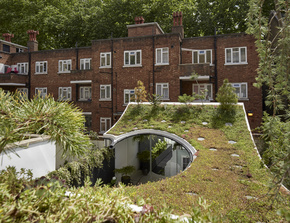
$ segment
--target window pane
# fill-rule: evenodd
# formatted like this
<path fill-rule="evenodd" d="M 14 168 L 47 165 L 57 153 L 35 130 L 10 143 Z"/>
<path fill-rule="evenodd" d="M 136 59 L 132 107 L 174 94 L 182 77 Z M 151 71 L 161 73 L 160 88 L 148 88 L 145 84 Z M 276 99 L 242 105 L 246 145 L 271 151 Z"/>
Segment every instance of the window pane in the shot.
<path fill-rule="evenodd" d="M 100 94 L 101 93 L 100 97 L 103 98 L 105 98 L 105 89 L 101 89 L 101 90 Z"/>
<path fill-rule="evenodd" d="M 167 48 L 163 54 L 163 63 L 169 63 L 169 54 Z"/>
<path fill-rule="evenodd" d="M 110 98 L 110 86 L 106 86 L 106 98 Z"/>
<path fill-rule="evenodd" d="M 158 49 L 157 52 L 157 63 L 161 63 L 161 49 Z"/>
<path fill-rule="evenodd" d="M 109 66 L 110 66 L 110 54 L 108 54 L 110 53 L 106 54 L 106 59 L 107 61 L 106 65 Z"/>
<path fill-rule="evenodd" d="M 205 63 L 205 54 L 200 54 L 199 57 L 199 63 Z"/>
<path fill-rule="evenodd" d="M 105 57 L 102 57 L 101 60 L 101 66 L 105 66 Z"/>
<path fill-rule="evenodd" d="M 227 63 L 231 63 L 231 49 L 226 49 L 226 61 Z"/>
<path fill-rule="evenodd" d="M 127 53 L 129 52 L 125 53 L 125 64 L 129 64 L 129 53 Z"/>
<path fill-rule="evenodd" d="M 209 50 L 207 51 L 206 52 L 206 63 L 211 63 L 211 51 Z"/>
<path fill-rule="evenodd" d="M 198 63 L 198 56 L 196 55 L 198 55 L 196 51 L 194 51 L 193 54 L 193 63 L 196 63 L 194 64 Z"/>
<path fill-rule="evenodd" d="M 246 84 L 242 84 L 241 87 L 241 96 L 239 97 L 246 98 L 247 95 L 246 92 L 247 94 L 246 89 Z"/>
<path fill-rule="evenodd" d="M 233 63 L 239 63 L 239 48 L 233 48 Z"/>
<path fill-rule="evenodd" d="M 245 48 L 241 48 L 240 51 L 241 49 L 241 62 L 246 62 L 246 57 Z"/>
<path fill-rule="evenodd" d="M 141 64 L 141 53 L 139 52 L 137 52 L 137 64 Z"/>
<path fill-rule="evenodd" d="M 169 89 L 168 88 L 164 88 L 163 91 L 163 98 L 169 98 Z"/>
<path fill-rule="evenodd" d="M 157 85 L 157 95 L 161 96 L 162 95 L 161 92 L 161 85 Z"/>

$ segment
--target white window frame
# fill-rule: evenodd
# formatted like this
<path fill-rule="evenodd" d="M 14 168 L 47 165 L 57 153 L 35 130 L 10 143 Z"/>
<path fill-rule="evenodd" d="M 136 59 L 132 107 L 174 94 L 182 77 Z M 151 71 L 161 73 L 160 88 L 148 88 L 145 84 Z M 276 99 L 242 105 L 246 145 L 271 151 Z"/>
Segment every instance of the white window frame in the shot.
<path fill-rule="evenodd" d="M 45 98 L 47 95 L 47 87 L 36 87 L 35 90 L 35 95 L 39 96 L 43 98 Z"/>
<path fill-rule="evenodd" d="M 21 98 L 22 98 L 28 99 L 28 88 L 17 88 L 17 90 L 19 93 Z"/>
<path fill-rule="evenodd" d="M 107 101 L 111 100 L 111 85 L 100 85 L 100 100 L 103 101 Z"/>
<path fill-rule="evenodd" d="M 124 67 L 132 67 L 136 66 L 134 67 L 142 66 L 142 51 L 140 50 L 132 50 L 130 51 L 124 51 Z M 139 62 L 138 59 L 138 55 L 140 55 Z M 128 62 L 126 59 L 128 56 Z M 131 61 L 131 57 L 135 59 L 132 59 L 132 61 Z"/>
<path fill-rule="evenodd" d="M 127 105 L 129 103 L 134 101 L 135 103 L 135 100 L 132 100 L 132 97 L 135 97 L 136 99 L 135 90 L 133 89 L 124 89 L 124 104 Z M 128 103 L 126 100 L 127 96 L 128 98 Z"/>
<path fill-rule="evenodd" d="M 111 68 L 111 52 L 101 52 L 100 55 L 100 68 Z M 102 60 L 104 60 L 104 64 L 103 66 Z"/>
<path fill-rule="evenodd" d="M 47 61 L 36 61 L 35 66 L 35 74 L 47 74 Z"/>
<path fill-rule="evenodd" d="M 160 96 L 162 100 L 169 100 L 169 83 L 156 83 L 156 94 Z M 164 95 L 162 93 L 163 93 L 166 88 L 168 91 L 168 97 L 164 97 Z M 158 88 L 160 85 L 160 92 L 162 92 L 161 94 L 162 95 L 158 94 Z"/>
<path fill-rule="evenodd" d="M 72 68 L 72 60 L 70 59 L 68 60 L 59 60 L 59 73 L 70 73 Z"/>
<path fill-rule="evenodd" d="M 72 93 L 71 87 L 59 87 L 58 92 L 58 100 L 65 101 L 71 101 L 71 91 Z"/>
<path fill-rule="evenodd" d="M 169 48 L 167 47 L 163 47 L 165 48 L 156 48 L 156 65 L 169 65 Z"/>
<path fill-rule="evenodd" d="M 248 87 L 247 82 L 243 82 L 241 83 L 231 83 L 232 87 L 234 87 L 235 88 L 235 92 L 237 95 L 239 100 L 248 99 Z M 242 94 L 242 86 L 244 86 L 246 90 L 245 95 L 246 96 L 240 97 Z M 239 92 L 236 91 L 238 88 L 239 90 Z"/>
<path fill-rule="evenodd" d="M 208 85 L 211 89 L 210 94 L 209 96 L 209 92 L 206 93 L 206 99 L 204 100 L 213 100 L 213 84 L 203 83 L 199 84 L 192 84 L 192 92 L 195 93 L 197 93 L 194 90 L 195 87 L 198 87 L 198 94 L 201 95 L 203 90 L 207 89 L 208 90 Z"/>
<path fill-rule="evenodd" d="M 23 62 L 25 63 L 17 63 L 17 68 L 18 74 L 23 74 L 27 75 L 28 73 L 28 67 L 29 67 L 27 62 Z"/>
<path fill-rule="evenodd" d="M 107 117 L 100 117 L 100 133 L 103 133 L 107 131 L 111 128 L 111 118 Z M 102 124 L 105 124 L 104 129 L 102 128 Z"/>
<path fill-rule="evenodd" d="M 192 53 L 192 64 L 206 64 L 210 63 L 208 64 L 212 65 L 212 50 L 210 49 L 204 49 L 200 50 L 193 50 Z M 204 55 L 205 60 L 204 58 L 204 61 L 206 62 L 203 63 L 200 62 L 200 55 Z M 207 52 L 210 52 L 210 62 L 207 62 L 208 60 L 207 56 Z M 197 54 L 197 59 L 195 63 L 195 60 L 195 54 Z"/>
<path fill-rule="evenodd" d="M 77 100 L 82 101 L 91 101 L 92 97 L 92 87 L 90 86 L 80 86 L 79 89 L 79 99 Z"/>
<path fill-rule="evenodd" d="M 247 64 L 247 47 L 233 47 L 231 48 L 225 48 L 225 65 L 230 65 L 243 64 Z M 234 61 L 234 55 L 238 55 L 238 61 Z M 244 60 L 242 60 L 242 51 L 246 52 L 245 53 L 244 58 Z M 227 56 L 227 54 L 229 51 L 230 57 Z"/>
<path fill-rule="evenodd" d="M 90 70 L 91 68 L 91 58 L 84 58 L 80 59 L 80 70 Z M 88 68 L 86 68 L 86 65 L 88 65 Z"/>

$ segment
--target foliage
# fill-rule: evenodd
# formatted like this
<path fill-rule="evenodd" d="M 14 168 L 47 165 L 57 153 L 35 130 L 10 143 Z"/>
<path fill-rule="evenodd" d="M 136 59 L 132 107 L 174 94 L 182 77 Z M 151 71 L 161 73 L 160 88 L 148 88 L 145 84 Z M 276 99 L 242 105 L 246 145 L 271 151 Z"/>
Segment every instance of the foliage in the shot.
<path fill-rule="evenodd" d="M 135 87 L 135 89 L 136 101 L 139 105 L 140 102 L 147 102 L 147 90 L 146 92 L 145 87 L 142 81 L 139 80 L 137 83 L 137 87 Z"/>
<path fill-rule="evenodd" d="M 133 1 L 129 0 L 88 0 L 84 1 L 72 0 L 19 0 L 15 1 L 7 0 L 0 0 L 0 33 L 5 33 L 9 32 L 15 35 L 13 42 L 23 45 L 26 45 L 28 38 L 26 31 L 32 29 L 39 30 L 38 40 L 40 49 L 70 48 L 75 46 L 77 41 L 78 46 L 87 46 L 91 44 L 91 40 L 98 39 L 106 39 L 111 37 L 113 31 L 113 37 L 127 37 L 127 32 L 126 25 L 133 24 L 135 16 L 143 16 L 146 22 L 158 22 L 165 32 L 171 32 L 172 22 L 172 13 L 178 11 L 182 11 L 186 37 L 213 35 L 215 26 L 219 34 L 238 32 L 244 32 L 246 28 L 245 24 L 247 19 L 248 1 L 224 0 L 211 1 L 205 0 L 174 0 L 170 1 L 162 0 L 137 0 Z M 271 8 L 271 0 L 265 0 L 266 6 L 262 13 L 268 15 Z"/>
<path fill-rule="evenodd" d="M 149 102 L 154 106 L 152 107 L 156 109 L 161 103 L 162 96 L 160 96 L 156 94 L 154 94 L 150 95 L 152 94 L 148 95 Z"/>
<path fill-rule="evenodd" d="M 289 7 L 289 1 L 285 0 L 277 0 L 271 1 L 275 7 L 275 10 L 271 16 L 264 16 L 262 11 L 265 6 L 264 1 L 256 0 L 250 0 L 250 4 L 248 28 L 247 32 L 255 36 L 257 51 L 260 59 L 259 64 L 257 82 L 255 86 L 260 88 L 263 87 L 267 92 L 265 99 L 268 114 L 264 113 L 263 123 L 261 127 L 263 137 L 266 143 L 266 151 L 263 155 L 265 161 L 275 175 L 275 179 L 272 185 L 277 191 L 282 183 L 286 184 L 290 189 L 290 156 L 289 135 L 290 123 L 289 125 L 290 111 L 289 102 L 290 98 L 289 61 L 289 49 L 290 45 L 289 36 L 290 30 Z"/>
<path fill-rule="evenodd" d="M 237 95 L 234 92 L 235 90 L 231 85 L 228 80 L 229 79 L 225 79 L 223 82 L 223 85 L 219 88 L 216 99 L 220 104 L 219 108 L 226 113 L 231 113 L 233 112 L 235 107 L 234 104 L 236 104 L 238 101 Z"/>
<path fill-rule="evenodd" d="M 32 100 L 26 100 L 17 93 L 14 94 L 6 93 L 0 88 L 0 126 L 2 126 L 0 129 L 0 153 L 7 153 L 14 150 L 13 144 L 22 140 L 30 133 L 50 136 L 50 140 L 54 141 L 62 146 L 63 150 L 63 155 L 80 156 L 84 154 L 92 145 L 89 139 L 89 137 L 84 134 L 85 128 L 83 124 L 85 120 L 80 109 L 73 105 L 65 102 L 57 102 L 50 96 L 44 98 L 35 96 Z"/>
<path fill-rule="evenodd" d="M 137 158 L 142 162 L 146 162 L 150 160 L 150 151 L 149 150 L 145 150 L 141 152 L 138 152 L 137 154 Z"/>
<path fill-rule="evenodd" d="M 255 222 L 260 221 L 264 222 L 271 221 L 275 222 L 284 220 L 285 216 L 277 215 L 277 211 L 281 208 L 287 210 L 289 205 L 284 201 L 271 203 L 266 195 L 269 193 L 267 185 L 272 178 L 268 170 L 262 166 L 250 136 L 245 119 L 245 115 L 242 106 L 236 105 L 235 119 L 231 126 L 225 125 L 230 119 L 225 115 L 220 117 L 218 128 L 213 128 L 215 125 L 213 118 L 217 112 L 217 106 L 202 105 L 189 105 L 196 108 L 191 108 L 188 113 L 183 114 L 183 119 L 175 119 L 175 114 L 179 112 L 179 107 L 185 107 L 180 105 L 163 104 L 158 115 L 151 117 L 149 113 L 146 117 L 147 122 L 143 122 L 145 114 L 132 116 L 130 110 L 138 106 L 136 105 L 130 105 L 125 113 L 109 133 L 116 135 L 132 131 L 134 127 L 141 129 L 153 129 L 165 131 L 180 136 L 186 140 L 199 151 L 198 156 L 187 170 L 173 177 L 164 179 L 156 182 L 148 182 L 145 184 L 125 188 L 126 192 L 133 201 L 137 202 L 139 197 L 143 197 L 146 202 L 154 206 L 154 209 L 161 210 L 164 208 L 163 203 L 166 203 L 168 208 L 177 214 L 192 214 L 193 205 L 196 215 L 206 219 L 206 215 L 215 216 L 219 216 L 222 218 L 217 222 Z M 199 203 L 199 196 L 206 200 L 206 205 L 211 205 L 209 209 L 205 210 Z M 271 192 L 270 195 L 274 195 L 286 199 L 289 203 L 289 197 Z M 150 112 L 147 107 L 151 107 L 148 105 L 140 104 L 141 109 Z M 196 140 L 201 136 L 206 140 L 200 141 Z M 240 157 L 232 157 L 231 154 L 238 154 Z M 230 144 L 229 140 L 235 141 L 235 144 Z M 201 112 L 191 113 L 195 110 L 200 110 Z M 208 148 L 214 148 L 218 151 L 212 151 Z M 247 177 L 249 172 L 252 177 Z M 202 122 L 207 122 L 206 126 Z"/>
<path fill-rule="evenodd" d="M 86 177 L 91 177 L 93 172 L 92 172 L 94 168 L 102 168 L 104 159 L 110 160 L 113 156 L 112 152 L 113 151 L 108 148 L 93 148 L 86 153 L 80 158 L 77 160 L 70 162 L 66 163 L 63 167 L 61 167 L 58 169 L 49 173 L 48 176 L 51 177 L 57 177 L 60 179 L 65 181 L 67 185 L 71 186 L 75 186 L 82 185 L 84 179 L 88 178 Z"/>
<path fill-rule="evenodd" d="M 126 166 L 124 167 L 119 169 L 115 169 L 115 172 L 118 173 L 122 174 L 122 176 L 129 176 L 135 171 L 135 167 L 133 166 Z"/>
<path fill-rule="evenodd" d="M 178 96 L 178 102 L 185 103 L 183 104 L 188 105 L 188 103 L 193 102 L 196 98 L 193 96 L 185 94 L 181 95 L 183 96 Z"/>
<path fill-rule="evenodd" d="M 152 146 L 151 156 L 152 154 L 152 159 L 156 159 L 162 152 L 166 150 L 167 146 L 167 141 L 166 143 L 165 138 L 163 141 L 159 140 L 158 141 L 154 146 L 153 148 Z"/>

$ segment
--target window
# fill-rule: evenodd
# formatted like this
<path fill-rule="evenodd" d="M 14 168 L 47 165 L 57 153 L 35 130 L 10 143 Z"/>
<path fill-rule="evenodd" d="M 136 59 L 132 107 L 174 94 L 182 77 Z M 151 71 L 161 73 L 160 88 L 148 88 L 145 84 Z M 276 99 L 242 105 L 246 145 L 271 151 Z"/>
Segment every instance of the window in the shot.
<path fill-rule="evenodd" d="M 193 64 L 200 64 L 207 63 L 212 64 L 212 50 L 194 50 L 192 53 Z"/>
<path fill-rule="evenodd" d="M 195 93 L 199 95 L 202 95 L 204 92 L 206 97 L 205 99 L 207 100 L 211 100 L 213 99 L 212 92 L 212 84 L 193 84 L 192 90 L 193 88 L 193 93 Z M 206 90 L 208 91 L 205 91 Z"/>
<path fill-rule="evenodd" d="M 47 72 L 47 61 L 38 61 L 40 62 L 36 62 L 36 64 L 35 73 L 40 74 L 46 74 Z"/>
<path fill-rule="evenodd" d="M 247 52 L 246 47 L 238 47 L 234 48 L 226 48 L 225 51 L 225 64 L 243 64 L 247 63 Z"/>
<path fill-rule="evenodd" d="M 61 73 L 70 72 L 71 68 L 71 60 L 59 60 L 59 72 Z"/>
<path fill-rule="evenodd" d="M 38 96 L 43 98 L 46 97 L 47 93 L 47 88 L 46 87 L 44 88 L 35 88 L 35 94 L 38 95 Z"/>
<path fill-rule="evenodd" d="M 90 101 L 91 99 L 91 86 L 84 86 L 80 87 L 80 95 L 79 100 L 82 101 Z"/>
<path fill-rule="evenodd" d="M 61 100 L 65 101 L 67 100 L 71 100 L 71 87 L 59 87 L 59 92 L 58 97 L 59 95 L 58 99 Z"/>
<path fill-rule="evenodd" d="M 104 52 L 106 53 L 101 53 L 100 56 L 100 67 L 105 68 L 110 68 L 111 66 L 111 53 L 109 52 Z"/>
<path fill-rule="evenodd" d="M 91 69 L 91 58 L 87 58 L 85 59 L 80 59 L 80 69 L 83 70 L 87 70 Z"/>
<path fill-rule="evenodd" d="M 124 104 L 127 104 L 133 101 L 135 101 L 135 90 L 133 89 L 125 89 L 124 92 Z"/>
<path fill-rule="evenodd" d="M 16 48 L 16 53 L 20 53 L 25 51 L 24 50 L 20 48 Z"/>
<path fill-rule="evenodd" d="M 111 126 L 111 118 L 107 118 L 101 117 L 100 120 L 100 132 L 102 133 L 108 131 Z"/>
<path fill-rule="evenodd" d="M 141 50 L 137 50 L 135 51 L 125 51 L 124 54 L 124 66 L 132 66 L 141 65 Z"/>
<path fill-rule="evenodd" d="M 156 51 L 156 64 L 169 64 L 169 48 L 167 47 L 163 48 L 157 48 Z"/>
<path fill-rule="evenodd" d="M 8 52 L 9 54 L 10 50 L 10 46 L 5 44 L 1 45 L 3 46 L 3 50 L 4 52 Z"/>
<path fill-rule="evenodd" d="M 182 158 L 181 162 L 182 160 L 182 170 L 185 170 L 190 163 L 190 158 L 186 156 L 182 156 L 181 158 Z"/>
<path fill-rule="evenodd" d="M 17 69 L 19 74 L 28 74 L 28 63 L 17 63 Z"/>
<path fill-rule="evenodd" d="M 103 100 L 110 100 L 111 98 L 111 85 L 100 85 L 100 99 Z"/>
<path fill-rule="evenodd" d="M 232 85 L 235 89 L 235 93 L 236 93 L 239 99 L 246 99 L 248 98 L 247 91 L 247 83 L 232 83 Z"/>
<path fill-rule="evenodd" d="M 18 93 L 19 92 L 21 100 L 22 99 L 28 99 L 28 88 L 17 88 Z"/>
<path fill-rule="evenodd" d="M 157 95 L 161 96 L 163 100 L 164 99 L 169 99 L 169 84 L 167 83 L 157 83 L 156 86 L 156 91 Z"/>

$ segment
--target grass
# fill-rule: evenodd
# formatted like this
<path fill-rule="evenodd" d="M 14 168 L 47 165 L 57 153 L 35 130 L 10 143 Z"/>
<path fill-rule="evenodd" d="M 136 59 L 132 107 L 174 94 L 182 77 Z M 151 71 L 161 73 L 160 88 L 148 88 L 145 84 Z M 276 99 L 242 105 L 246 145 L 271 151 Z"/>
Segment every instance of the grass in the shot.
<path fill-rule="evenodd" d="M 151 105 L 133 105 L 131 104 L 121 119 L 108 133 L 118 135 L 138 129 L 154 129 L 166 131 L 176 134 L 185 139 L 195 147 L 199 152 L 197 157 L 190 167 L 185 171 L 173 177 L 156 182 L 150 182 L 141 185 L 126 187 L 126 194 L 133 200 L 137 202 L 138 198 L 142 197 L 147 200 L 150 204 L 157 208 L 161 208 L 165 206 L 172 209 L 174 214 L 179 214 L 192 213 L 192 206 L 198 206 L 198 202 L 199 198 L 203 198 L 211 205 L 210 209 L 213 215 L 220 216 L 225 221 L 245 222 L 260 221 L 270 221 L 279 222 L 279 217 L 276 213 L 279 208 L 287 208 L 283 202 L 279 203 L 269 200 L 269 191 L 267 186 L 271 179 L 271 175 L 266 168 L 262 165 L 256 151 L 245 121 L 245 117 L 242 106 L 236 106 L 235 114 L 228 115 L 220 112 L 216 106 L 206 105 L 165 105 L 163 104 L 156 108 Z M 204 137 L 205 141 L 198 141 L 197 137 Z M 235 141 L 235 144 L 229 144 L 229 140 Z M 225 126 L 228 122 L 232 123 L 232 126 Z M 218 151 L 211 151 L 210 148 L 214 148 Z M 207 125 L 203 125 L 202 122 L 207 122 Z M 283 197 L 289 201 L 289 197 Z M 237 153 L 238 157 L 232 156 Z"/>

